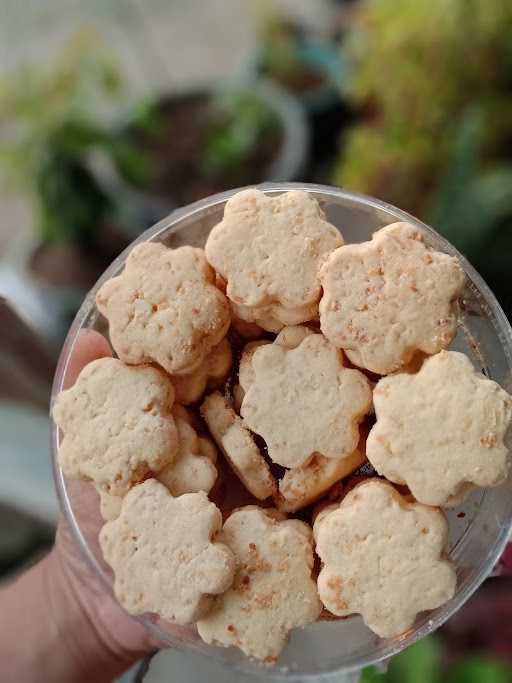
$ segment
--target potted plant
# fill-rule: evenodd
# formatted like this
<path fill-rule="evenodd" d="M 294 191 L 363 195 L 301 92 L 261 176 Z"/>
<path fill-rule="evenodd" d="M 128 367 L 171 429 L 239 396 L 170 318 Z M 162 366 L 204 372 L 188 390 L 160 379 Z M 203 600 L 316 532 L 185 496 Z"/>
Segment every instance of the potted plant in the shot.
<path fill-rule="evenodd" d="M 109 158 L 123 176 L 137 182 L 143 182 L 146 169 L 136 149 L 125 134 L 106 123 L 102 107 L 119 105 L 123 98 L 120 78 L 112 63 L 97 55 L 89 37 L 80 36 L 64 53 L 56 65 L 48 69 L 23 69 L 0 83 L 0 161 L 7 178 L 21 188 L 32 204 L 36 234 L 35 245 L 28 264 L 31 272 L 50 285 L 88 288 L 112 259 L 128 242 L 119 224 L 115 200 L 98 177 L 92 162 L 94 154 L 100 153 Z"/>
<path fill-rule="evenodd" d="M 147 162 L 149 173 L 138 186 L 145 191 L 167 198 L 177 205 L 182 205 L 223 190 L 238 186 L 266 181 L 287 181 L 297 179 L 306 163 L 309 145 L 308 130 L 303 111 L 293 98 L 273 83 L 260 81 L 249 86 L 240 83 L 220 84 L 213 87 L 160 96 L 149 108 L 156 123 L 152 128 L 140 128 L 138 122 L 129 122 L 125 130 L 130 132 L 140 154 Z"/>

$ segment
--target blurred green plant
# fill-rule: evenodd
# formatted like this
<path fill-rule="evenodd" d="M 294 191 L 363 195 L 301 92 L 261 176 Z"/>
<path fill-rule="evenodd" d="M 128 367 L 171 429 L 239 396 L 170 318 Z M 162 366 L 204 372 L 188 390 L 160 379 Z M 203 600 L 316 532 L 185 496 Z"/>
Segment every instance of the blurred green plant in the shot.
<path fill-rule="evenodd" d="M 355 8 L 353 29 L 344 46 L 354 65 L 346 94 L 360 111 L 360 122 L 348 132 L 343 152 L 335 172 L 335 181 L 355 190 L 375 195 L 400 206 L 421 217 L 436 216 L 437 226 L 442 229 L 455 219 L 462 225 L 448 199 L 456 191 L 460 203 L 477 187 L 472 223 L 491 223 L 490 207 L 498 200 L 497 215 L 512 212 L 511 194 L 505 190 L 509 171 L 502 163 L 509 161 L 512 148 L 512 40 L 512 4 L 507 0 L 394 0 L 364 0 Z M 459 233 L 458 247 L 465 249 L 476 243 L 473 228 Z"/>
<path fill-rule="evenodd" d="M 144 161 L 126 133 L 105 123 L 105 111 L 114 104 L 118 105 L 124 101 L 123 88 L 118 70 L 102 52 L 95 36 L 89 33 L 80 33 L 67 47 L 50 68 L 24 67 L 0 83 L 0 161 L 6 176 L 24 189 L 35 204 L 40 242 L 89 244 L 113 209 L 112 200 L 104 190 L 88 164 L 89 153 L 99 149 L 109 157 L 117 169 L 126 179 L 140 182 L 147 176 Z M 140 120 L 144 122 L 147 112 L 141 107 Z"/>
<path fill-rule="evenodd" d="M 276 11 L 275 7 L 266 5 L 259 11 L 258 49 L 255 67 L 258 74 L 276 81 L 302 99 L 305 106 L 310 109 L 322 108 L 322 100 L 325 107 L 333 99 L 338 100 L 341 85 L 347 76 L 348 64 L 334 42 L 321 38 L 305 26 L 298 23 L 289 17 Z"/>
<path fill-rule="evenodd" d="M 247 91 L 232 91 L 223 93 L 213 98 L 209 115 L 211 120 L 207 129 L 204 147 L 199 162 L 199 171 L 208 178 L 214 176 L 235 171 L 244 165 L 264 136 L 271 134 L 279 130 L 280 124 L 275 114 L 262 99 Z"/>
<path fill-rule="evenodd" d="M 362 673 L 359 683 L 512 683 L 512 666 L 489 657 L 475 655 L 471 655 L 447 667 L 443 665 L 443 649 L 439 641 L 433 637 L 428 637 L 418 642 L 391 660 L 387 672 L 382 674 L 376 667 L 368 667 Z"/>
<path fill-rule="evenodd" d="M 461 118 L 459 128 L 454 138 L 450 158 L 445 172 L 441 177 L 433 197 L 432 204 L 427 208 L 426 217 L 433 225 L 441 226 L 444 234 L 454 243 L 462 247 L 467 254 L 475 255 L 489 251 L 497 233 L 512 214 L 512 164 L 496 163 L 486 168 L 482 168 L 480 162 L 481 150 L 485 140 L 485 118 L 480 107 L 471 107 Z"/>
<path fill-rule="evenodd" d="M 261 54 L 261 70 L 268 76 L 282 83 L 292 85 L 298 82 L 303 78 L 304 64 L 299 51 L 299 41 L 300 35 L 297 28 L 287 19 L 273 12 L 268 12 L 260 19 L 259 35 Z"/>

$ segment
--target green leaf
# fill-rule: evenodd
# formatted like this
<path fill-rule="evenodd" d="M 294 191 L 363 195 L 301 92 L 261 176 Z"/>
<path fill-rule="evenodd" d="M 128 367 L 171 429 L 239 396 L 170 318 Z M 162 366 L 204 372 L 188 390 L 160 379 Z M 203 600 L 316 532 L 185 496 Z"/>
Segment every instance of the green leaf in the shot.
<path fill-rule="evenodd" d="M 78 156 L 88 152 L 93 147 L 105 144 L 108 140 L 108 133 L 100 126 L 77 116 L 76 118 L 63 121 L 48 137 L 47 144 L 50 149 L 58 150 L 60 154 L 64 154 L 70 156 Z"/>
<path fill-rule="evenodd" d="M 446 679 L 447 683 L 512 683 L 512 668 L 510 665 L 484 657 L 474 656 L 461 662 L 453 667 Z"/>
<path fill-rule="evenodd" d="M 276 129 L 278 124 L 274 114 L 261 99 L 249 92 L 238 92 L 223 94 L 217 101 L 212 104 L 212 118 L 199 166 L 202 173 L 207 176 L 212 176 L 239 169 L 248 160 L 263 136 Z"/>
<path fill-rule="evenodd" d="M 429 637 L 416 643 L 392 659 L 389 665 L 387 673 L 381 673 L 374 667 L 367 667 L 361 674 L 360 683 L 437 683 L 441 681 L 441 646 L 435 638 Z"/>
<path fill-rule="evenodd" d="M 107 148 L 121 176 L 129 182 L 135 185 L 144 187 L 148 185 L 151 176 L 149 160 L 143 156 L 143 152 L 130 140 L 126 138 L 120 137 L 108 141 L 104 146 Z"/>
<path fill-rule="evenodd" d="M 134 153 L 127 142 L 118 143 L 118 132 L 104 123 L 103 105 L 111 104 L 114 97 L 119 101 L 123 97 L 118 70 L 98 47 L 94 37 L 81 32 L 62 53 L 54 64 L 20 69 L 0 83 L 0 163 L 7 177 L 17 181 L 30 195 L 38 209 L 40 238 L 44 241 L 57 242 L 68 241 L 89 242 L 104 222 L 110 217 L 111 201 L 87 166 L 87 158 L 93 149 L 100 148 L 108 154 L 133 177 L 143 175 L 143 165 L 134 159 Z"/>
<path fill-rule="evenodd" d="M 102 221 L 111 207 L 109 200 L 87 168 L 78 160 L 55 154 L 47 156 L 41 164 L 36 178 L 37 200 L 38 198 L 41 237 L 43 241 L 54 243 L 71 242 L 85 244 L 92 241 L 100 228 Z"/>

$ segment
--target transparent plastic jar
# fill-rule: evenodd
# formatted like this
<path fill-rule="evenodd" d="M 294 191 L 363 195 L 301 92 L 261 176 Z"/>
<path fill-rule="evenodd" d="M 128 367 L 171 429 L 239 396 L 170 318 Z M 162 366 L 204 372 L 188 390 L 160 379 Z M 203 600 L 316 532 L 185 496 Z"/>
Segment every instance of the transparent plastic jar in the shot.
<path fill-rule="evenodd" d="M 144 616 L 138 618 L 168 646 L 198 652 L 223 662 L 227 667 L 246 673 L 255 673 L 267 678 L 309 681 L 351 679 L 363 667 L 386 660 L 439 627 L 458 610 L 492 571 L 506 545 L 512 523 L 512 476 L 498 487 L 473 492 L 461 506 L 447 512 L 450 526 L 449 555 L 457 570 L 458 585 L 453 599 L 438 609 L 419 615 L 413 628 L 396 638 L 382 639 L 371 632 L 358 616 L 334 621 L 321 621 L 293 632 L 288 645 L 274 668 L 264 667 L 244 656 L 238 649 L 208 646 L 199 640 L 194 627 L 185 627 Z M 422 230 L 428 243 L 437 249 L 458 257 L 467 275 L 467 285 L 462 298 L 458 333 L 451 347 L 467 354 L 475 366 L 510 392 L 512 388 L 512 330 L 494 295 L 470 264 L 445 240 L 429 227 L 399 209 L 374 199 L 327 186 L 295 183 L 267 183 L 258 187 L 271 196 L 293 189 L 306 190 L 319 201 L 330 221 L 342 231 L 347 243 L 361 242 L 369 239 L 374 231 L 392 222 L 407 220 Z M 52 454 L 56 485 L 61 507 L 83 556 L 107 591 L 112 592 L 112 574 L 102 558 L 97 539 L 100 523 L 98 515 L 93 520 L 81 514 L 79 503 L 80 488 L 91 484 L 67 481 L 58 464 L 59 431 L 52 425 Z M 134 244 L 143 241 L 158 241 L 174 248 L 183 245 L 203 246 L 212 227 L 221 219 L 225 203 L 238 189 L 213 196 L 177 210 L 141 235 Z M 52 391 L 52 401 L 61 390 L 69 358 L 81 329 L 91 328 L 107 334 L 107 325 L 95 307 L 95 292 L 107 280 L 122 270 L 132 244 L 111 265 L 85 299 L 71 327 L 61 353 Z"/>

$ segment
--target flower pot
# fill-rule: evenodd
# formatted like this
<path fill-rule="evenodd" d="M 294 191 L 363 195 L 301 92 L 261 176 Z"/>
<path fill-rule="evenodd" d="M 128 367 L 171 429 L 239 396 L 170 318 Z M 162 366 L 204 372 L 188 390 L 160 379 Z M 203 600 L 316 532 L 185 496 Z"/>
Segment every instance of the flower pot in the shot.
<path fill-rule="evenodd" d="M 265 181 L 292 180 L 299 177 L 307 162 L 309 150 L 309 133 L 304 111 L 295 98 L 276 84 L 259 80 L 249 86 L 234 84 L 221 88 L 202 88 L 161 96 L 155 105 L 160 128 L 159 135 L 134 130 L 142 153 L 148 160 L 154 175 L 142 191 L 149 195 L 156 195 L 173 205 L 178 206 L 239 184 L 255 184 Z M 217 173 L 205 173 L 201 167 L 207 132 L 209 111 L 213 101 L 223 89 L 228 93 L 248 93 L 262 102 L 277 124 L 275 131 L 260 136 L 243 165 Z"/>

